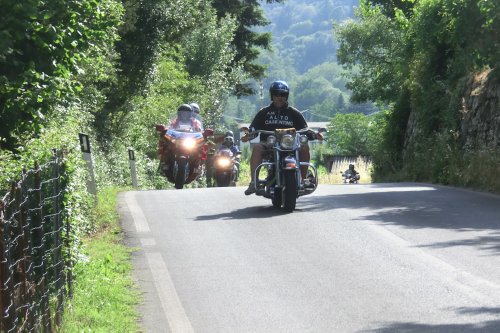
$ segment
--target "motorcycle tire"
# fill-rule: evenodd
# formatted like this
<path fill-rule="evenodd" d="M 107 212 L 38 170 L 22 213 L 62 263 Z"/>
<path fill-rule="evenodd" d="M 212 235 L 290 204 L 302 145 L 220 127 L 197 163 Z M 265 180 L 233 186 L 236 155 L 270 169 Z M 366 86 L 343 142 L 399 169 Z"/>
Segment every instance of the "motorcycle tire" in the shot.
<path fill-rule="evenodd" d="M 289 171 L 284 173 L 284 179 L 285 187 L 283 191 L 284 198 L 283 203 L 283 207 L 286 212 L 291 212 L 295 209 L 298 191 L 297 188 L 297 175 L 296 171 Z"/>
<path fill-rule="evenodd" d="M 280 208 L 282 205 L 282 188 L 275 188 L 275 190 L 272 200 L 273 207 L 278 208 Z"/>
<path fill-rule="evenodd" d="M 186 178 L 186 172 L 188 165 L 187 160 L 185 159 L 180 159 L 177 163 L 177 172 L 175 176 L 175 188 L 178 189 L 182 189 L 184 186 Z"/>
<path fill-rule="evenodd" d="M 230 185 L 231 179 L 231 174 L 217 173 L 216 174 L 216 182 L 218 187 L 227 187 Z"/>

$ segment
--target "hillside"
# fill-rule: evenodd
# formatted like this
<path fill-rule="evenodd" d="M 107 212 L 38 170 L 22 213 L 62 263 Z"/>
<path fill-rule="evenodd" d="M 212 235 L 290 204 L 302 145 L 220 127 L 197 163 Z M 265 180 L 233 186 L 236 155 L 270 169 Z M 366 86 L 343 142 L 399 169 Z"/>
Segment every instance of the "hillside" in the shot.
<path fill-rule="evenodd" d="M 355 8 L 359 4 L 359 0 L 321 1 L 303 1 L 299 0 L 282 3 L 261 4 L 266 17 L 270 21 L 269 25 L 258 29 L 259 32 L 272 32 L 271 52 L 263 50 L 258 61 L 267 67 L 266 76 L 261 82 L 252 82 L 260 93 L 255 96 L 251 96 L 238 100 L 230 98 L 225 109 L 226 119 L 240 119 L 249 121 L 259 108 L 267 104 L 269 99 L 267 89 L 273 80 L 282 79 L 288 82 L 291 88 L 290 102 L 300 110 L 307 110 L 304 114 L 308 121 L 328 121 L 337 113 L 360 113 L 369 114 L 379 110 L 370 102 L 358 104 L 350 103 L 350 90 L 346 88 L 346 80 L 343 75 L 344 70 L 337 64 L 336 55 L 338 44 L 334 37 L 333 26 L 353 17 Z"/>

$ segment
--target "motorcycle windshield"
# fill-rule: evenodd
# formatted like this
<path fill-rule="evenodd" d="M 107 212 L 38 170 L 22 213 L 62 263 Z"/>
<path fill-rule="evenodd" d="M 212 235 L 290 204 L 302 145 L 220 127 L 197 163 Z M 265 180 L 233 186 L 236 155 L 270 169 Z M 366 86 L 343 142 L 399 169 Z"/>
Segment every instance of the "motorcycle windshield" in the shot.
<path fill-rule="evenodd" d="M 186 138 L 191 138 L 198 139 L 203 138 L 203 136 L 201 132 L 186 132 L 175 129 L 169 129 L 166 133 L 175 139 Z"/>

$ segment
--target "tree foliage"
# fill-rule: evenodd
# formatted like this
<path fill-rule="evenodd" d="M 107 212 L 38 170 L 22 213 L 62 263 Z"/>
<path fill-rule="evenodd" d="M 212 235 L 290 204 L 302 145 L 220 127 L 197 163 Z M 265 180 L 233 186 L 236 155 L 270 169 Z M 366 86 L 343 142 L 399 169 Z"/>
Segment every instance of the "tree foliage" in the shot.
<path fill-rule="evenodd" d="M 109 64 L 113 59 L 112 47 L 117 38 L 117 31 L 122 11 L 121 4 L 113 0 L 96 1 L 92 0 L 67 1 L 57 0 L 45 2 L 35 0 L 19 1 L 6 0 L 2 2 L 0 19 L 0 136 L 4 141 L 2 146 L 13 150 L 17 144 L 16 137 L 27 133 L 37 136 L 45 124 L 44 119 L 54 111 L 56 105 L 70 101 L 83 89 L 82 80 L 87 79 L 98 82 L 108 81 L 113 72 L 106 73 L 110 68 Z M 100 70 L 91 71 L 89 65 L 92 61 L 102 64 Z"/>
<path fill-rule="evenodd" d="M 123 5 L 126 9 L 123 26 L 120 32 L 121 40 L 116 44 L 121 56 L 120 68 L 128 85 L 124 93 L 134 94 L 143 89 L 159 56 L 166 45 L 174 45 L 181 42 L 184 37 L 202 21 L 201 17 L 203 10 L 207 10 L 205 2 L 200 0 L 147 0 L 143 1 L 135 0 L 125 0 Z"/>
<path fill-rule="evenodd" d="M 212 4 L 216 12 L 219 19 L 223 19 L 228 15 L 234 17 L 238 25 L 232 43 L 235 48 L 235 56 L 232 64 L 236 66 L 241 64 L 243 72 L 249 77 L 255 79 L 260 79 L 264 76 L 265 66 L 261 65 L 256 62 L 261 49 L 269 49 L 271 38 L 271 33 L 258 32 L 254 29 L 269 24 L 269 21 L 266 19 L 258 1 L 254 0 L 249 1 L 227 0 L 213 0 Z M 249 84 L 239 83 L 235 87 L 234 93 L 238 96 L 256 93 Z M 280 3 L 284 0 L 266 0 L 267 3 Z"/>
<path fill-rule="evenodd" d="M 333 117 L 328 126 L 328 136 L 326 142 L 328 147 L 337 155 L 355 155 L 353 156 L 371 155 L 371 151 L 370 149 L 372 144 L 370 134 L 370 125 L 371 127 L 370 118 L 363 114 L 349 113 L 351 114 L 337 114 Z"/>
<path fill-rule="evenodd" d="M 415 157 L 418 156 L 444 170 L 441 159 L 445 154 L 430 153 L 429 147 L 433 139 L 441 146 L 459 147 L 460 143 L 453 134 L 459 130 L 460 106 L 464 79 L 472 73 L 490 68 L 497 72 L 500 67 L 498 28 L 500 23 L 500 9 L 497 2 L 468 0 L 457 1 L 453 0 L 381 1 L 364 1 L 358 14 L 360 21 L 347 23 L 337 28 L 336 33 L 341 43 L 338 53 L 339 62 L 347 69 L 359 64 L 359 72 L 350 73 L 348 86 L 353 90 L 353 96 L 357 101 L 376 100 L 392 106 L 385 132 L 386 149 L 391 151 L 395 161 L 402 157 L 400 167 L 415 175 Z M 436 174 L 432 177 L 441 181 L 447 177 Z M 387 168 L 384 172 L 395 172 Z"/>

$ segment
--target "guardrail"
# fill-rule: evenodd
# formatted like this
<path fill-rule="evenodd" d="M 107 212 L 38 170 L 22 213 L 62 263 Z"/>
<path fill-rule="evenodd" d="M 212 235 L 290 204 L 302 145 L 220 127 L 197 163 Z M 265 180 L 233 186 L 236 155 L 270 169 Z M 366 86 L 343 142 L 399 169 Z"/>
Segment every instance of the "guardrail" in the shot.
<path fill-rule="evenodd" d="M 54 151 L 52 160 L 44 165 L 35 164 L 33 169 L 23 171 L 20 181 L 12 183 L 10 190 L 0 201 L 0 332 L 53 332 L 60 325 L 65 299 L 71 296 L 72 283 L 70 243 L 70 226 L 65 212 L 63 198 L 66 186 L 63 158 L 60 153 Z"/>

